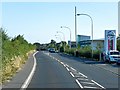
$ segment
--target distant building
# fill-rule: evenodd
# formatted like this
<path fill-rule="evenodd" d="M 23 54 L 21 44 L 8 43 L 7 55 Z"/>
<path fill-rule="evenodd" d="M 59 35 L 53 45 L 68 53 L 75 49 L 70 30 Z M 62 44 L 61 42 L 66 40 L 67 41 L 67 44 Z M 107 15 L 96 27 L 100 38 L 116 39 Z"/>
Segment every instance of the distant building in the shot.
<path fill-rule="evenodd" d="M 77 43 L 79 43 L 81 41 L 90 40 L 90 36 L 82 35 L 77 35 Z"/>
<path fill-rule="evenodd" d="M 93 42 L 93 50 L 97 50 L 99 48 L 102 52 L 104 49 L 104 39 L 94 39 Z M 79 47 L 90 46 L 92 47 L 92 40 L 82 40 L 84 41 L 80 41 L 77 43 L 81 46 Z"/>
<path fill-rule="evenodd" d="M 75 41 L 71 41 L 71 48 L 76 48 L 76 42 Z M 68 41 L 68 45 L 70 46 L 70 41 Z"/>

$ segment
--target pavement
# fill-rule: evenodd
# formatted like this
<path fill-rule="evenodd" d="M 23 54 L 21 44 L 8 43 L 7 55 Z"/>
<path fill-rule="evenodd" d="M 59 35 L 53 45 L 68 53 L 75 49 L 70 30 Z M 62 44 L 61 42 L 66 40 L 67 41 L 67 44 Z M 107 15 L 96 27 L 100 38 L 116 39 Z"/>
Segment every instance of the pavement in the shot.
<path fill-rule="evenodd" d="M 17 73 L 15 73 L 17 74 L 13 76 L 12 80 L 10 80 L 10 81 L 3 84 L 2 87 L 3 89 L 1 90 L 11 89 L 9 88 L 14 89 L 15 88 L 19 90 L 22 86 L 25 81 L 29 75 L 32 69 L 34 62 L 33 54 L 31 55 L 30 56 L 26 62 L 22 67 L 20 71 Z"/>

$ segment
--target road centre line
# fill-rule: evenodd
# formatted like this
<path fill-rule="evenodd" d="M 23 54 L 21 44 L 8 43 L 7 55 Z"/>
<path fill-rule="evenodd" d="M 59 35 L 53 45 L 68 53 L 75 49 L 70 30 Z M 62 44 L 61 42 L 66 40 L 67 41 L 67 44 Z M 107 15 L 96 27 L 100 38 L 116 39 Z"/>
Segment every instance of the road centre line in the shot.
<path fill-rule="evenodd" d="M 65 66 L 67 65 L 63 64 L 64 67 L 67 67 Z"/>
<path fill-rule="evenodd" d="M 75 77 L 71 71 L 70 73 L 72 77 Z"/>
<path fill-rule="evenodd" d="M 81 76 L 84 77 L 84 78 L 78 78 L 75 80 L 76 82 L 79 85 L 80 88 L 99 88 L 100 87 L 104 89 L 106 89 L 104 87 L 93 80 L 90 80 L 90 81 L 92 81 L 93 83 L 90 83 L 90 82 L 83 82 L 83 81 L 81 81 L 79 82 L 79 80 L 89 81 L 89 80 L 86 75 L 82 74 L 82 73 L 78 72 L 78 74 L 80 74 Z M 72 69 L 73 71 L 78 71 L 75 69 L 71 67 L 68 64 L 64 64 L 62 61 L 50 55 L 49 56 L 58 61 L 58 62 L 61 63 L 64 67 L 66 67 L 67 71 L 69 71 L 70 72 L 70 74 L 72 77 L 75 77 L 75 75 L 72 73 L 72 71 L 69 70 Z M 90 86 L 85 86 L 84 87 L 81 85 L 81 83 L 84 83 L 84 84 L 91 84 L 91 85 L 95 85 L 95 84 L 98 85 L 99 87 L 90 87 Z M 85 80 L 84 78 L 86 78 Z M 69 69 L 69 68 L 71 68 Z M 82 82 L 80 83 L 80 82 Z M 69 68 L 68 67 L 69 67 Z"/>
<path fill-rule="evenodd" d="M 60 63 L 64 65 L 63 61 L 62 63 L 61 61 Z"/>
<path fill-rule="evenodd" d="M 66 64 L 67 67 L 70 67 L 68 66 L 70 65 Z"/>
<path fill-rule="evenodd" d="M 67 67 L 65 68 L 69 71 L 70 71 Z"/>

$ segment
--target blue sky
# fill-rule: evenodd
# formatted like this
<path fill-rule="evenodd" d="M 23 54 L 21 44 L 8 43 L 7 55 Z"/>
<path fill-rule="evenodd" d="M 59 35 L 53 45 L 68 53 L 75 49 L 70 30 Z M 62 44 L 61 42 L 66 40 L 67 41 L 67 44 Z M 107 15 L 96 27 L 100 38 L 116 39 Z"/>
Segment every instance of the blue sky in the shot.
<path fill-rule="evenodd" d="M 30 42 L 32 43 L 36 42 L 45 43 L 49 43 L 52 38 L 58 42 L 61 40 L 55 38 L 56 32 L 59 31 L 63 32 L 65 35 L 65 39 L 66 41 L 69 40 L 69 32 L 68 30 L 64 28 L 60 28 L 60 26 L 66 26 L 70 28 L 72 32 L 72 38 L 73 42 L 75 40 L 74 18 L 74 11 L 75 5 L 77 8 L 77 13 L 83 13 L 88 14 L 93 18 L 94 26 L 94 39 L 104 38 L 104 30 L 117 30 L 117 34 L 118 32 L 118 3 L 116 2 L 3 2 L 2 5 L 2 27 L 4 27 L 7 31 L 7 32 L 10 37 L 14 37 L 18 35 L 19 34 L 24 35 L 25 39 Z M 91 35 L 90 18 L 85 16 L 80 16 L 78 17 L 77 18 L 77 34 L 84 35 Z M 59 34 L 63 40 L 63 36 L 59 33 Z"/>

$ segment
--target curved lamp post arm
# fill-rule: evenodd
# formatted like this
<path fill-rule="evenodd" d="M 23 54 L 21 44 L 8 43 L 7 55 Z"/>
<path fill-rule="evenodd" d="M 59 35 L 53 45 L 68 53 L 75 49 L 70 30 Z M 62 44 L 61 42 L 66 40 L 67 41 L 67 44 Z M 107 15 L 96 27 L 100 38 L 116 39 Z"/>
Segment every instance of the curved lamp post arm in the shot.
<path fill-rule="evenodd" d="M 65 26 L 61 26 L 61 28 L 67 28 L 69 30 L 70 34 L 70 49 L 71 47 L 71 29 L 70 28 Z"/>
<path fill-rule="evenodd" d="M 83 15 L 88 16 L 91 20 L 91 31 L 92 43 L 91 42 L 92 50 L 92 59 L 93 57 L 93 20 L 91 16 L 87 14 L 77 14 L 77 16 Z"/>
<path fill-rule="evenodd" d="M 65 42 L 65 36 L 63 32 L 59 31 L 57 31 L 57 33 L 61 33 L 63 35 L 63 39 Z"/>

